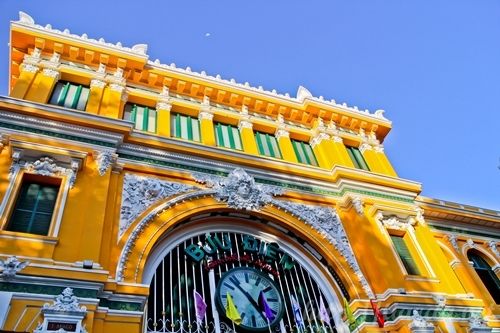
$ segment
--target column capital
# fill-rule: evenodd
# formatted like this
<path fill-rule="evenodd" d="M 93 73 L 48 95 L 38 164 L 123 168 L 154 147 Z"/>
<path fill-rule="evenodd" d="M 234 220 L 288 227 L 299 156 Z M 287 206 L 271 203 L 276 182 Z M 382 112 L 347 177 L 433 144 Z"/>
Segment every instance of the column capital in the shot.
<path fill-rule="evenodd" d="M 172 105 L 173 104 L 170 104 L 169 100 L 159 99 L 161 100 L 158 100 L 156 105 L 156 109 L 159 110 L 171 111 Z"/>
<path fill-rule="evenodd" d="M 103 80 L 99 78 L 95 78 L 91 80 L 90 85 L 91 89 L 93 87 L 102 89 L 106 86 L 106 82 Z"/>
<path fill-rule="evenodd" d="M 249 119 L 243 118 L 241 119 L 240 119 L 238 124 L 238 128 L 240 131 L 244 128 L 253 129 L 253 124 Z"/>
<path fill-rule="evenodd" d="M 210 97 L 205 95 L 201 104 L 200 113 L 200 114 L 204 112 L 209 113 L 211 113 L 213 118 L 213 111 L 211 110 L 210 101 Z"/>
<path fill-rule="evenodd" d="M 319 131 L 316 135 L 311 138 L 310 143 L 311 148 L 314 148 L 315 146 L 320 144 L 323 140 L 327 140 L 330 139 L 330 136 L 324 132 Z"/>
<path fill-rule="evenodd" d="M 372 146 L 365 142 L 364 142 L 359 146 L 359 151 L 360 149 L 361 153 L 364 153 L 365 151 L 372 150 Z"/>
<path fill-rule="evenodd" d="M 60 76 L 60 72 L 58 70 L 51 68 L 44 68 L 42 72 L 44 76 L 54 78 L 52 79 L 58 80 Z"/>
<path fill-rule="evenodd" d="M 214 116 L 214 114 L 212 112 L 208 111 L 200 111 L 199 116 L 198 115 L 199 120 L 203 120 L 204 119 L 212 121 Z"/>
<path fill-rule="evenodd" d="M 282 128 L 278 128 L 275 133 L 275 136 L 278 141 L 281 137 L 283 137 L 289 138 L 289 133 L 286 129 Z"/>
<path fill-rule="evenodd" d="M 31 73 L 36 73 L 38 72 L 40 68 L 34 64 L 28 63 L 23 62 L 21 65 L 21 71 L 23 71 Z"/>

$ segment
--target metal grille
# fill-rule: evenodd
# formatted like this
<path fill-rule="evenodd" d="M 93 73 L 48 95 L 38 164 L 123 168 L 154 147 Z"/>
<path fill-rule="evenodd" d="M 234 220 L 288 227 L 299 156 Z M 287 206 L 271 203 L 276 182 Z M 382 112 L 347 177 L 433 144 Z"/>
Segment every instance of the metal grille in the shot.
<path fill-rule="evenodd" d="M 218 237 L 224 244 L 231 243 L 230 250 L 222 251 L 218 249 L 214 254 L 199 262 L 192 260 L 185 252 L 186 248 L 192 244 L 205 245 L 206 236 L 202 234 L 190 238 L 177 245 L 165 256 L 158 266 L 151 282 L 146 314 L 146 332 L 234 332 L 234 327 L 230 321 L 225 318 L 224 314 L 219 314 L 212 300 L 215 293 L 215 287 L 223 274 L 234 268 L 250 265 L 262 257 L 258 254 L 244 250 L 243 243 L 244 233 L 222 232 L 210 234 Z M 280 324 L 275 326 L 271 331 L 278 332 L 336 332 L 329 307 L 326 306 L 330 320 L 326 322 L 322 321 L 320 315 L 320 300 L 327 304 L 326 299 L 311 275 L 295 260 L 292 268 L 286 269 L 280 264 L 280 260 L 288 254 L 279 251 L 278 259 L 268 263 L 276 274 L 269 274 L 281 291 L 285 304 L 285 310 Z M 198 323 L 196 318 L 193 294 L 194 289 L 201 295 L 207 304 L 207 310 L 202 322 Z M 290 295 L 293 295 L 300 307 L 300 312 L 303 319 L 303 326 L 296 318 Z M 239 258 L 244 257 L 251 260 L 229 260 L 225 262 L 228 257 Z M 210 269 L 206 266 L 217 262 L 216 266 Z M 237 325 L 235 331 L 243 332 Z"/>

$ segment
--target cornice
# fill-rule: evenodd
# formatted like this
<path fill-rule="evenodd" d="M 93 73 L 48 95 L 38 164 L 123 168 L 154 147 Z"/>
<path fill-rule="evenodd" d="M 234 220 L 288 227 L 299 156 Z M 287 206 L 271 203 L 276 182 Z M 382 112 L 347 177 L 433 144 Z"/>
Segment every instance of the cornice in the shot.
<path fill-rule="evenodd" d="M 426 218 L 433 220 L 449 221 L 457 224 L 458 225 L 472 224 L 484 227 L 485 226 L 493 228 L 500 228 L 500 211 L 493 210 L 477 207 L 436 199 L 420 196 L 416 197 L 416 203 L 424 210 Z M 442 223 L 448 225 L 451 223 Z"/>
<path fill-rule="evenodd" d="M 29 15 L 21 11 L 19 14 L 19 21 L 11 21 L 11 27 L 20 27 L 35 32 L 42 32 L 50 36 L 70 41 L 77 41 L 85 45 L 96 47 L 110 51 L 123 53 L 137 58 L 141 58 L 147 62 L 148 56 L 146 53 L 148 48 L 146 44 L 137 44 L 131 47 L 122 46 L 120 42 L 116 43 L 117 44 L 107 42 L 102 38 L 98 39 L 88 38 L 87 34 L 78 35 L 70 33 L 69 29 L 65 29 L 62 31 L 55 29 L 49 24 L 43 26 L 35 23 L 34 19 Z"/>

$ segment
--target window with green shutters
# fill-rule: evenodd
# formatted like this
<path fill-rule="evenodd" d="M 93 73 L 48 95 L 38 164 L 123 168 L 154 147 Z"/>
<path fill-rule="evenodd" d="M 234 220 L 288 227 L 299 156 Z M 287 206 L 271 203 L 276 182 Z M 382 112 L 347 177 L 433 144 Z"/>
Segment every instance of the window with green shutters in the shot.
<path fill-rule="evenodd" d="M 318 164 L 313 151 L 310 145 L 307 143 L 300 141 L 295 140 L 291 140 L 293 148 L 295 152 L 297 159 L 299 163 L 307 164 L 315 166 L 318 166 Z"/>
<path fill-rule="evenodd" d="M 217 146 L 229 148 L 238 150 L 242 150 L 242 145 L 240 135 L 238 128 L 230 125 L 220 124 L 222 123 L 215 123 L 215 130 L 216 140 Z"/>
<path fill-rule="evenodd" d="M 278 158 L 282 158 L 278 143 L 276 137 L 272 135 L 266 133 L 256 132 L 255 137 L 260 155 Z"/>
<path fill-rule="evenodd" d="M 59 185 L 49 184 L 45 184 L 32 180 L 24 180 L 22 183 L 21 188 L 12 213 L 7 226 L 7 230 L 11 231 L 28 233 L 42 235 L 47 235 L 48 233 L 53 213 L 59 190 Z"/>
<path fill-rule="evenodd" d="M 420 272 L 416 263 L 412 256 L 403 236 L 395 235 L 389 235 L 393 243 L 397 253 L 399 256 L 406 270 L 409 275 L 420 275 Z"/>
<path fill-rule="evenodd" d="M 131 121 L 135 124 L 134 128 L 138 130 L 147 131 L 147 132 L 156 133 L 157 121 L 157 110 L 144 106 L 130 103 L 126 103 L 124 111 L 124 119 Z"/>
<path fill-rule="evenodd" d="M 88 86 L 85 86 L 68 82 L 60 81 L 56 83 L 56 85 L 48 102 L 51 104 L 62 106 L 69 108 L 80 110 L 85 110 L 89 95 L 90 90 Z"/>
<path fill-rule="evenodd" d="M 171 116 L 171 123 L 170 121 L 171 129 L 171 136 L 173 137 L 180 138 L 193 141 L 200 142 L 200 128 L 199 119 L 184 115 L 172 113 Z"/>
<path fill-rule="evenodd" d="M 473 263 L 473 267 L 476 272 L 485 286 L 496 303 L 496 304 L 500 304 L 500 281 L 491 267 L 483 257 L 477 252 L 473 250 L 469 250 L 467 254 L 468 259 Z"/>
<path fill-rule="evenodd" d="M 359 149 L 355 147 L 351 147 L 347 146 L 346 148 L 349 155 L 353 163 L 356 168 L 365 170 L 370 171 L 370 170 Z"/>

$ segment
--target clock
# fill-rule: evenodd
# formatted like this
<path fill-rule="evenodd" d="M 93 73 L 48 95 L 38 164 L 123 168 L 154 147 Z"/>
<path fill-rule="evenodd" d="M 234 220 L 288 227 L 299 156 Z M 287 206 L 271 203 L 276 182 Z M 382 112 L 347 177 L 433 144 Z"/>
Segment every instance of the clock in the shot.
<path fill-rule="evenodd" d="M 270 322 L 271 327 L 276 325 L 281 320 L 284 310 L 284 302 L 278 287 L 274 281 L 267 274 L 253 268 L 247 267 L 239 267 L 230 270 L 223 275 L 218 283 L 215 296 L 219 313 L 225 316 L 227 303 L 227 294 L 229 293 L 242 319 L 239 327 L 249 331 L 268 331 L 268 321 L 259 303 L 259 295 L 262 292 L 270 309 L 274 317 Z"/>

